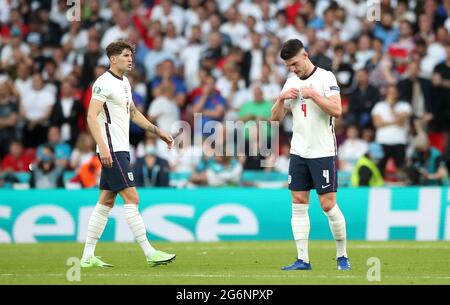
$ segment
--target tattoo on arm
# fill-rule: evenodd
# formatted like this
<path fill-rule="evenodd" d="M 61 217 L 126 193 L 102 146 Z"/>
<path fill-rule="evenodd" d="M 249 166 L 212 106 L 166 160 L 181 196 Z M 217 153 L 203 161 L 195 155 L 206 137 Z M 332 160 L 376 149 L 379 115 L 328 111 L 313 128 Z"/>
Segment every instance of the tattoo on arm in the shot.
<path fill-rule="evenodd" d="M 149 127 L 148 125 L 147 131 L 148 131 L 154 134 L 159 135 L 159 131 L 158 127 L 150 123 L 149 122 Z"/>
<path fill-rule="evenodd" d="M 135 102 L 131 102 L 130 109 L 130 118 L 133 119 L 134 115 L 135 117 L 136 111 L 138 111 L 134 103 Z"/>

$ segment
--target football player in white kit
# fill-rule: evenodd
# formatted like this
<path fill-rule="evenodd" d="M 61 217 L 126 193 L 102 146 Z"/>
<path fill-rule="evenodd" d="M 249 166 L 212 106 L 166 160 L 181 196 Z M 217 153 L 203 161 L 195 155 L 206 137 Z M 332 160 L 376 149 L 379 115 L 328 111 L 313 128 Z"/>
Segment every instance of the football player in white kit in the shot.
<path fill-rule="evenodd" d="M 293 234 L 296 244 L 298 256 L 293 264 L 282 268 L 282 270 L 308 270 L 312 269 L 308 253 L 308 241 L 310 229 L 308 210 L 311 189 L 316 189 L 322 209 L 328 218 L 331 231 L 336 242 L 337 252 L 337 270 L 350 270 L 350 264 L 346 249 L 346 226 L 345 219 L 336 201 L 337 181 L 337 149 L 334 131 L 334 119 L 340 116 L 342 111 L 339 87 L 334 76 L 331 72 L 315 66 L 310 60 L 301 41 L 297 39 L 290 39 L 283 44 L 280 55 L 288 68 L 294 75 L 288 78 L 279 96 L 272 109 L 272 120 L 281 121 L 289 108 L 293 115 L 293 134 L 291 142 L 291 158 L 289 168 L 289 186 L 292 196 L 292 214 L 291 223 Z"/>
<path fill-rule="evenodd" d="M 175 258 L 175 254 L 169 254 L 153 248 L 146 237 L 146 228 L 138 209 L 138 194 L 135 186 L 133 172 L 130 165 L 129 144 L 129 128 L 130 120 L 145 130 L 155 134 L 169 145 L 170 149 L 174 143 L 171 135 L 161 130 L 146 119 L 137 109 L 133 102 L 130 84 L 125 74 L 132 69 L 134 47 L 126 41 L 117 41 L 108 45 L 106 53 L 110 61 L 110 69 L 99 77 L 93 85 L 92 96 L 89 106 L 87 120 L 91 133 L 97 144 L 97 153 L 102 165 L 102 169 L 100 181 L 100 194 L 98 202 L 89 219 L 86 242 L 81 262 L 81 267 L 112 267 L 112 265 L 104 262 L 94 254 L 95 247 L 108 221 L 108 215 L 114 205 L 118 193 L 124 201 L 125 218 L 132 233 L 143 251 L 149 266 L 155 266 L 169 263 Z"/>

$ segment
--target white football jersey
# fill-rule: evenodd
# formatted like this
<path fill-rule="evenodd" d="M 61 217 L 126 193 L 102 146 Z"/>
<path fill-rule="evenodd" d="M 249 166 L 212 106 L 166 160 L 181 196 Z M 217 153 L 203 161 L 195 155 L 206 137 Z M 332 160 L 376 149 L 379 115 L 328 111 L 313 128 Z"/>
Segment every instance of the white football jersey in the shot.
<path fill-rule="evenodd" d="M 290 99 L 285 101 L 285 107 L 292 111 L 293 119 L 293 134 L 291 142 L 291 153 L 304 158 L 317 158 L 333 156 L 337 156 L 337 150 L 334 129 L 334 118 L 325 112 L 311 99 L 305 99 L 300 96 L 297 100 Z M 301 79 L 296 75 L 288 78 L 281 92 L 293 88 L 298 89 L 311 86 L 317 93 L 327 98 L 341 93 L 335 77 L 331 72 L 318 67 L 315 67 L 311 74 L 303 79 Z"/>
<path fill-rule="evenodd" d="M 112 71 L 108 70 L 97 79 L 93 85 L 92 90 L 92 98 L 104 102 L 103 106 L 103 110 L 98 117 L 98 121 L 100 126 L 103 140 L 112 152 L 125 151 L 129 152 L 129 136 L 130 114 L 130 106 L 132 99 L 131 86 L 126 76 L 121 77 L 114 74 Z M 97 152 L 99 151 L 97 144 Z"/>

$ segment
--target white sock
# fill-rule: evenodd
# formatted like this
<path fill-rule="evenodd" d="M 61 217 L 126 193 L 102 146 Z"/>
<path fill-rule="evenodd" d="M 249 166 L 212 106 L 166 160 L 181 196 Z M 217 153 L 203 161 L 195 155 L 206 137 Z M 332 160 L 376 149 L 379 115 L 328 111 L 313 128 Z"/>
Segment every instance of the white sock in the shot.
<path fill-rule="evenodd" d="M 298 259 L 302 259 L 304 262 L 309 263 L 308 246 L 308 241 L 310 229 L 310 221 L 308 213 L 309 204 L 302 204 L 292 203 L 292 214 L 291 223 L 293 234 L 296 244 L 298 256 Z"/>
<path fill-rule="evenodd" d="M 327 216 L 329 221 L 329 225 L 334 238 L 336 242 L 337 253 L 337 257 L 343 256 L 347 257 L 346 246 L 346 224 L 344 216 L 341 211 L 337 204 L 333 208 L 324 214 L 328 215 Z"/>
<path fill-rule="evenodd" d="M 130 203 L 128 204 L 124 204 L 125 216 L 127 222 L 129 227 L 133 234 L 137 242 L 138 242 L 146 257 L 150 257 L 155 251 L 155 250 L 150 244 L 147 238 L 145 225 L 141 216 L 138 210 L 137 204 Z"/>
<path fill-rule="evenodd" d="M 87 239 L 86 237 L 85 247 L 83 252 L 82 261 L 86 261 L 90 259 L 94 255 L 95 247 L 103 232 L 108 220 L 108 216 L 111 209 L 110 207 L 97 203 L 90 217 L 88 224 Z"/>

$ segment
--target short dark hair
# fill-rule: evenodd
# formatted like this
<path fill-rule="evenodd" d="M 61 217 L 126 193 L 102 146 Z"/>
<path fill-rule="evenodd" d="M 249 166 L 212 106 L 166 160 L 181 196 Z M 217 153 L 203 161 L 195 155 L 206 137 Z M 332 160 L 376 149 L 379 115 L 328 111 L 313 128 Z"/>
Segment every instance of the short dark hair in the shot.
<path fill-rule="evenodd" d="M 280 54 L 280 56 L 283 60 L 287 60 L 290 59 L 298 54 L 304 47 L 303 43 L 298 39 L 290 39 L 283 43 Z"/>
<path fill-rule="evenodd" d="M 124 49 L 129 49 L 134 55 L 135 51 L 135 47 L 131 44 L 128 42 L 123 40 L 119 40 L 111 43 L 106 47 L 106 53 L 108 58 L 115 55 L 120 55 Z"/>

